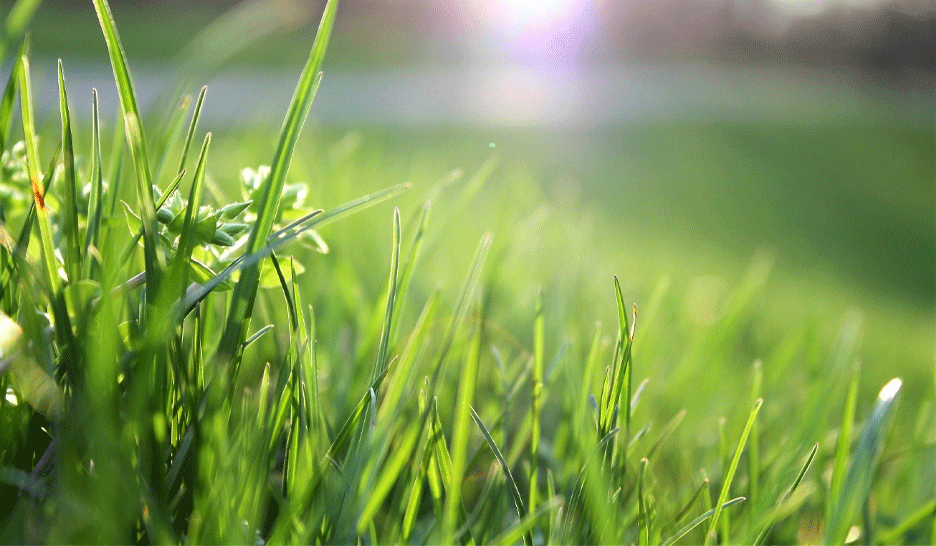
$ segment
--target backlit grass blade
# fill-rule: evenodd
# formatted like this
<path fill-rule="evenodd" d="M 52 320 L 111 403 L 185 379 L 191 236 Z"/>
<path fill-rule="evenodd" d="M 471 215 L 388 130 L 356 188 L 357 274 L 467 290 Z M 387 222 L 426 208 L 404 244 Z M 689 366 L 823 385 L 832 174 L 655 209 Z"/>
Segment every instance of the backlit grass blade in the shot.
<path fill-rule="evenodd" d="M 103 182 L 101 164 L 101 150 L 98 93 L 96 89 L 92 89 L 92 130 L 90 184 L 91 189 L 89 198 L 87 230 L 85 240 L 85 248 L 99 247 L 99 237 L 103 206 Z M 84 278 L 90 278 L 93 260 L 89 257 L 84 264 Z"/>
<path fill-rule="evenodd" d="M 845 399 L 845 404 L 837 440 L 830 487 L 826 505 L 825 516 L 827 520 L 832 517 L 834 504 L 840 497 L 843 484 L 846 476 L 848 459 L 852 438 L 852 434 L 857 405 L 859 383 L 861 372 L 861 366 L 860 361 L 856 361 L 851 372 Z"/>
<path fill-rule="evenodd" d="M 898 377 L 885 384 L 879 394 L 878 399 L 865 425 L 853 454 L 846 481 L 843 485 L 841 493 L 834 506 L 832 519 L 826 522 L 825 544 L 844 544 L 849 529 L 855 522 L 862 505 L 866 502 L 870 493 L 876 464 L 886 436 L 890 419 L 902 382 Z M 862 540 L 871 540 L 871 537 L 863 536 Z"/>
<path fill-rule="evenodd" d="M 61 279 L 58 272 L 58 264 L 56 259 L 49 216 L 44 197 L 45 190 L 40 183 L 40 178 L 32 102 L 29 61 L 27 56 L 22 56 L 20 61 L 19 82 L 23 129 L 27 153 L 27 167 L 33 195 L 37 222 L 39 226 L 41 245 L 41 251 L 45 265 L 45 283 L 53 294 L 59 293 L 61 288 Z"/>
<path fill-rule="evenodd" d="M 818 450 L 818 444 L 814 444 L 812 449 L 804 464 L 790 487 L 777 504 L 779 508 L 795 491 L 798 487 L 810 466 Z M 767 524 L 754 541 L 754 546 L 762 545 L 776 522 L 776 510 L 771 513 Z"/>
<path fill-rule="evenodd" d="M 725 503 L 726 503 L 732 481 L 755 419 L 763 403 L 762 399 L 758 398 L 744 428 L 742 434 L 723 480 L 722 488 L 715 505 L 714 511 L 705 540 L 706 545 L 710 544 L 715 537 L 718 520 Z"/>
<path fill-rule="evenodd" d="M 498 461 L 504 474 L 519 517 L 522 521 L 527 513 L 519 488 L 511 472 L 508 464 L 493 438 L 473 407 L 470 407 L 471 415 Z M 533 545 L 532 531 L 528 528 L 522 535 L 523 540 L 525 545 Z"/>
<path fill-rule="evenodd" d="M 179 101 L 178 106 L 174 109 L 156 146 L 155 156 L 156 158 L 156 164 L 153 170 L 152 176 L 155 181 L 159 180 L 169 154 L 169 150 L 178 138 L 188 106 L 191 100 L 191 96 L 187 95 Z"/>
<path fill-rule="evenodd" d="M 0 65 L 4 62 L 7 48 L 11 42 L 15 41 L 25 32 L 28 25 L 42 1 L 43 0 L 17 0 L 6 16 L 2 29 L 2 35 L 0 35 Z"/>
<path fill-rule="evenodd" d="M 445 511 L 443 521 L 443 542 L 450 544 L 454 543 L 455 531 L 458 526 L 458 518 L 463 508 L 462 487 L 468 460 L 468 444 L 470 436 L 470 410 L 477 380 L 477 373 L 480 357 L 480 347 L 482 338 L 481 325 L 484 321 L 480 321 L 467 340 L 467 347 L 461 366 L 456 394 L 451 450 L 452 478 L 447 482 Z"/>
<path fill-rule="evenodd" d="M 62 137 L 64 176 L 65 187 L 60 189 L 64 195 L 62 215 L 63 220 L 61 230 L 63 234 L 65 250 L 64 255 L 66 272 L 70 281 L 75 284 L 80 278 L 82 269 L 81 264 L 81 250 L 78 220 L 78 203 L 79 185 L 75 168 L 74 153 L 70 113 L 68 103 L 62 62 L 59 58 L 58 65 L 58 75 Z"/>
<path fill-rule="evenodd" d="M 529 489 L 529 511 L 534 513 L 537 509 L 537 500 L 539 460 L 539 446 L 541 439 L 541 419 L 543 404 L 543 380 L 544 372 L 545 320 L 543 310 L 543 294 L 541 288 L 537 294 L 534 324 L 533 372 L 532 384 L 530 464 Z"/>
<path fill-rule="evenodd" d="M 263 183 L 257 210 L 257 218 L 248 238 L 246 253 L 255 253 L 263 248 L 276 220 L 280 199 L 297 139 L 310 107 L 320 79 L 320 69 L 334 23 L 338 0 L 328 0 L 307 62 L 302 72 L 280 134 L 279 143 L 272 162 L 270 173 Z M 233 293 L 231 306 L 219 346 L 219 354 L 225 359 L 234 359 L 251 315 L 260 280 L 261 264 L 257 263 L 246 268 L 241 275 Z"/>
<path fill-rule="evenodd" d="M 10 132 L 15 98 L 18 87 L 19 73 L 22 69 L 21 60 L 24 56 L 28 56 L 29 50 L 29 39 L 27 38 L 22 45 L 19 54 L 14 63 L 0 102 L 0 152 L 6 149 L 6 142 Z"/>
<path fill-rule="evenodd" d="M 419 437 L 420 427 L 408 427 L 394 449 L 369 495 L 357 523 L 358 532 L 362 532 L 366 529 L 392 489 L 395 485 L 405 466 L 408 462 Z"/>
<path fill-rule="evenodd" d="M 153 186 L 140 114 L 126 58 L 107 0 L 92 0 L 104 35 L 114 75 L 123 114 L 124 129 L 134 162 L 136 171 L 137 191 L 141 209 L 139 213 L 142 223 L 144 246 L 146 281 L 151 293 L 157 293 L 161 274 L 165 266 L 159 247 L 155 204 L 152 191 Z"/>
<path fill-rule="evenodd" d="M 393 219 L 391 263 L 384 324 L 378 348 L 375 366 L 371 378 L 372 382 L 385 368 L 387 363 L 387 356 L 397 294 L 399 275 L 399 261 L 401 232 L 399 208 L 394 208 Z"/>
<path fill-rule="evenodd" d="M 715 508 L 711 509 L 699 516 L 668 539 L 662 542 L 662 546 L 670 546 L 697 527 L 699 525 L 719 511 L 746 500 L 744 497 L 737 497 L 721 504 Z"/>
<path fill-rule="evenodd" d="M 481 272 L 492 242 L 492 237 L 491 233 L 485 233 L 477 248 L 470 267 L 468 275 L 457 300 L 451 320 L 448 325 L 444 336 L 436 366 L 430 382 L 430 392 L 434 391 L 441 375 L 449 352 L 454 342 L 457 333 L 468 311 L 469 304 L 476 292 Z"/>
<path fill-rule="evenodd" d="M 185 139 L 183 143 L 183 147 L 177 172 L 183 172 L 187 158 L 201 114 L 207 90 L 207 86 L 203 86 L 199 93 Z"/>
<path fill-rule="evenodd" d="M 304 232 L 322 224 L 334 221 L 337 217 L 341 217 L 374 205 L 390 198 L 409 188 L 410 184 L 402 184 L 378 191 L 344 204 L 324 213 L 320 210 L 310 212 L 303 217 L 271 235 L 268 239 L 268 244 L 257 252 L 243 255 L 229 265 L 217 275 L 186 296 L 184 307 L 184 314 L 190 313 L 193 307 L 224 282 L 235 272 L 240 271 L 259 262 L 275 251 L 291 242 Z"/>
<path fill-rule="evenodd" d="M 196 241 L 196 223 L 198 211 L 201 204 L 203 191 L 208 150 L 211 142 L 211 133 L 208 133 L 205 137 L 198 160 L 186 208 L 183 226 L 180 234 L 173 265 L 171 282 L 173 290 L 168 293 L 172 299 L 180 295 L 188 284 L 188 267 Z"/>

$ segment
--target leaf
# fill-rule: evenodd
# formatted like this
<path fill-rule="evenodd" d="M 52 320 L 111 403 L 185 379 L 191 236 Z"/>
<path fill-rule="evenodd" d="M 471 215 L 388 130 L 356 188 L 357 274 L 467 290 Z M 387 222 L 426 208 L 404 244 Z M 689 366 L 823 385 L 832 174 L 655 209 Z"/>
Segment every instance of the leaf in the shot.
<path fill-rule="evenodd" d="M 262 250 L 272 229 L 277 213 L 287 173 L 298 136 L 309 110 L 321 77 L 319 72 L 333 26 L 338 4 L 338 0 L 328 0 L 307 62 L 300 77 L 283 125 L 269 175 L 264 182 L 258 204 L 257 219 L 247 241 L 246 254 L 252 254 Z M 257 262 L 246 267 L 235 287 L 231 305 L 221 338 L 218 353 L 224 359 L 234 360 L 250 318 L 259 284 L 261 264 Z M 236 374 L 237 366 L 236 362 L 234 368 Z"/>

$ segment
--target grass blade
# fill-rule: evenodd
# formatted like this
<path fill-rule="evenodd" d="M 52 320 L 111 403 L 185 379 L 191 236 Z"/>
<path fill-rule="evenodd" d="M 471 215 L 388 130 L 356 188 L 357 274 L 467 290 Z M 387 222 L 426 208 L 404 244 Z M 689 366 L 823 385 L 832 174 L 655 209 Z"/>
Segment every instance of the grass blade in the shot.
<path fill-rule="evenodd" d="M 392 247 L 391 262 L 384 325 L 379 344 L 374 368 L 371 379 L 372 381 L 387 367 L 387 355 L 394 315 L 394 309 L 397 295 L 399 275 L 399 261 L 401 236 L 400 213 L 398 208 L 394 208 L 393 216 Z"/>
<path fill-rule="evenodd" d="M 263 248 L 275 222 L 287 173 L 298 136 L 309 110 L 321 76 L 319 72 L 332 29 L 338 4 L 338 0 L 328 0 L 307 62 L 302 72 L 280 134 L 279 143 L 272 162 L 270 174 L 264 182 L 258 206 L 257 218 L 248 238 L 246 253 L 255 253 Z M 230 310 L 224 329 L 219 347 L 219 354 L 225 359 L 234 360 L 250 318 L 259 284 L 261 264 L 257 263 L 246 268 L 235 287 Z M 238 368 L 235 362 L 234 374 Z"/>
<path fill-rule="evenodd" d="M 9 11 L 2 28 L 2 35 L 0 35 L 0 65 L 5 59 L 6 49 L 10 42 L 17 40 L 25 31 L 36 10 L 43 0 L 18 0 Z"/>
<path fill-rule="evenodd" d="M 706 545 L 710 544 L 715 537 L 716 528 L 723 506 L 727 499 L 732 481 L 749 435 L 757 415 L 763 403 L 762 399 L 758 398 L 744 428 L 736 449 L 732 458 L 727 472 L 724 478 L 721 491 L 716 502 L 712 519 L 709 526 L 705 541 Z"/>
<path fill-rule="evenodd" d="M 13 106 L 18 86 L 19 73 L 22 69 L 21 60 L 23 56 L 28 56 L 29 50 L 29 40 L 25 39 L 18 55 L 15 61 L 6 85 L 0 104 L 0 151 L 6 150 L 6 143 L 11 127 L 12 123 Z"/>
<path fill-rule="evenodd" d="M 896 377 L 886 384 L 879 393 L 878 399 L 864 427 L 855 450 L 845 483 L 834 507 L 832 520 L 826 522 L 825 544 L 840 544 L 844 543 L 850 527 L 854 522 L 862 504 L 866 502 L 870 493 L 875 468 L 887 431 L 890 417 L 898 394 L 902 386 L 902 381 Z M 864 536 L 863 540 L 871 541 L 871 537 Z"/>
<path fill-rule="evenodd" d="M 145 139 L 141 124 L 141 118 L 125 54 L 107 0 L 94 0 L 94 5 L 105 39 L 114 75 L 123 114 L 124 129 L 136 170 L 137 192 L 141 207 L 140 215 L 142 222 L 146 279 L 150 293 L 157 294 L 161 274 L 165 266 L 159 247 L 155 204 L 153 199 L 151 171 L 149 166 Z"/>
<path fill-rule="evenodd" d="M 543 386 L 544 366 L 545 324 L 543 309 L 543 294 L 541 288 L 537 295 L 534 325 L 534 337 L 532 393 L 531 428 L 531 442 L 530 446 L 531 452 L 529 484 L 529 512 L 536 512 L 537 499 L 539 460 L 539 446 L 541 439 L 541 419 L 543 403 Z"/>
<path fill-rule="evenodd" d="M 662 542 L 662 546 L 670 546 L 697 527 L 699 525 L 719 511 L 746 500 L 744 497 L 737 497 L 721 504 L 715 508 L 711 509 L 699 516 L 668 539 Z"/>
<path fill-rule="evenodd" d="M 98 95 L 96 89 L 92 89 L 92 141 L 90 179 L 91 189 L 89 198 L 88 221 L 84 248 L 99 247 L 99 231 L 101 222 L 103 206 L 103 182 L 101 164 L 101 149 Z M 89 256 L 84 265 L 84 278 L 90 278 L 92 261 Z"/>
<path fill-rule="evenodd" d="M 64 199 L 62 215 L 63 221 L 61 230 L 64 237 L 65 250 L 64 254 L 67 276 L 72 283 L 78 282 L 82 271 L 80 238 L 78 220 L 78 203 L 79 185 L 75 169 L 73 140 L 72 136 L 71 119 L 68 103 L 62 61 L 58 59 L 58 75 L 62 137 L 64 176 L 65 185 L 63 189 Z"/>
<path fill-rule="evenodd" d="M 519 517 L 522 521 L 527 514 L 527 510 L 525 506 L 517 484 L 504 457 L 487 428 L 482 421 L 473 407 L 470 409 L 472 418 L 478 426 L 488 444 L 498 461 L 504 474 Z M 521 534 L 525 545 L 533 545 L 532 531 L 532 527 L 535 521 Z M 547 507 L 545 511 L 548 511 L 548 504 Z"/>
<path fill-rule="evenodd" d="M 784 503 L 795 491 L 798 487 L 811 464 L 818 450 L 818 444 L 814 444 L 812 449 L 804 464 L 800 470 L 791 486 L 777 504 L 778 507 Z M 762 545 L 776 522 L 776 510 L 770 516 L 768 523 L 754 541 L 754 546 Z"/>

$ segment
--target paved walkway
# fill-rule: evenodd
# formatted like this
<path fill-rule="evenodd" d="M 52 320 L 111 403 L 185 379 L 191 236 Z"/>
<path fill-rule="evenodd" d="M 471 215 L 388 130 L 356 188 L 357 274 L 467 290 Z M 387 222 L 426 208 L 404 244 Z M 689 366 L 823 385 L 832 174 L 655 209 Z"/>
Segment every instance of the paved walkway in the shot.
<path fill-rule="evenodd" d="M 870 82 L 860 76 L 839 71 L 745 67 L 608 65 L 573 71 L 513 66 L 468 67 L 460 66 L 391 71 L 337 70 L 326 72 L 311 113 L 324 123 L 423 126 L 449 125 L 491 127 L 564 128 L 597 127 L 665 119 L 737 119 L 788 122 L 812 120 L 863 121 L 889 120 L 895 123 L 933 127 L 936 97 L 932 91 L 936 76 L 920 76 L 912 83 Z M 204 113 L 206 124 L 215 125 L 256 121 L 278 126 L 282 121 L 300 70 L 286 71 L 278 68 L 270 72 L 230 70 L 190 87 L 195 94 L 202 83 L 210 85 Z M 65 67 L 71 107 L 78 118 L 90 118 L 90 89 L 96 86 L 100 94 L 103 115 L 114 115 L 118 103 L 109 65 Z M 166 66 L 131 67 L 142 108 L 151 105 L 165 85 L 175 79 Z M 38 114 L 54 112 L 58 109 L 54 61 L 35 60 L 33 70 Z"/>

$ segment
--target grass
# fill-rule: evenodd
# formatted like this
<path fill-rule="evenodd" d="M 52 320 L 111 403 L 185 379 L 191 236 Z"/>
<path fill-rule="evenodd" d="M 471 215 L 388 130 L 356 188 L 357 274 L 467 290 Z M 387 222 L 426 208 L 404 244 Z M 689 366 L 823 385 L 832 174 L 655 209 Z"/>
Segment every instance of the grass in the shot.
<path fill-rule="evenodd" d="M 128 61 L 106 0 L 94 0 L 121 97 L 119 128 L 101 124 L 95 98 L 67 94 L 67 62 L 59 70 L 60 113 L 50 129 L 32 119 L 29 47 L 23 45 L 0 105 L 4 153 L 0 261 L 0 489 L 8 502 L 0 510 L 3 542 L 120 543 L 656 543 L 932 542 L 934 535 L 933 331 L 931 269 L 933 211 L 921 202 L 932 183 L 931 131 L 882 129 L 903 144 L 902 162 L 883 159 L 891 151 L 870 128 L 856 127 L 831 140 L 815 127 L 768 128 L 747 124 L 645 126 L 593 137 L 581 158 L 558 166 L 552 137 L 458 133 L 427 142 L 426 133 L 336 132 L 304 125 L 337 7 L 329 2 L 278 138 L 265 133 L 204 134 L 197 116 L 211 92 L 155 115 L 137 111 Z M 864 253 L 824 241 L 813 223 L 861 246 L 880 234 L 872 229 L 850 233 L 852 218 L 834 208 L 820 221 L 801 209 L 833 203 L 894 212 L 895 240 Z M 800 269 L 814 251 L 829 251 L 832 267 L 869 269 L 847 281 Z M 676 224 L 695 217 L 736 232 L 728 251 L 695 236 L 701 226 Z M 731 200 L 722 224 L 699 215 L 707 199 Z M 772 188 L 787 188 L 779 213 L 749 197 Z M 887 248 L 909 248 L 902 277 L 883 261 Z M 622 183 L 577 185 L 610 164 Z M 819 151 L 878 150 L 830 164 Z M 766 233 L 775 250 L 752 254 L 749 244 Z M 78 108 L 94 110 L 91 128 L 71 123 Z M 727 179 L 758 181 L 732 190 L 712 186 Z M 779 159 L 805 155 L 811 160 L 789 165 Z M 882 180 L 907 180 L 891 192 Z M 20 44 L 8 35 L 5 52 Z M 631 155 L 609 153 L 623 144 Z"/>

